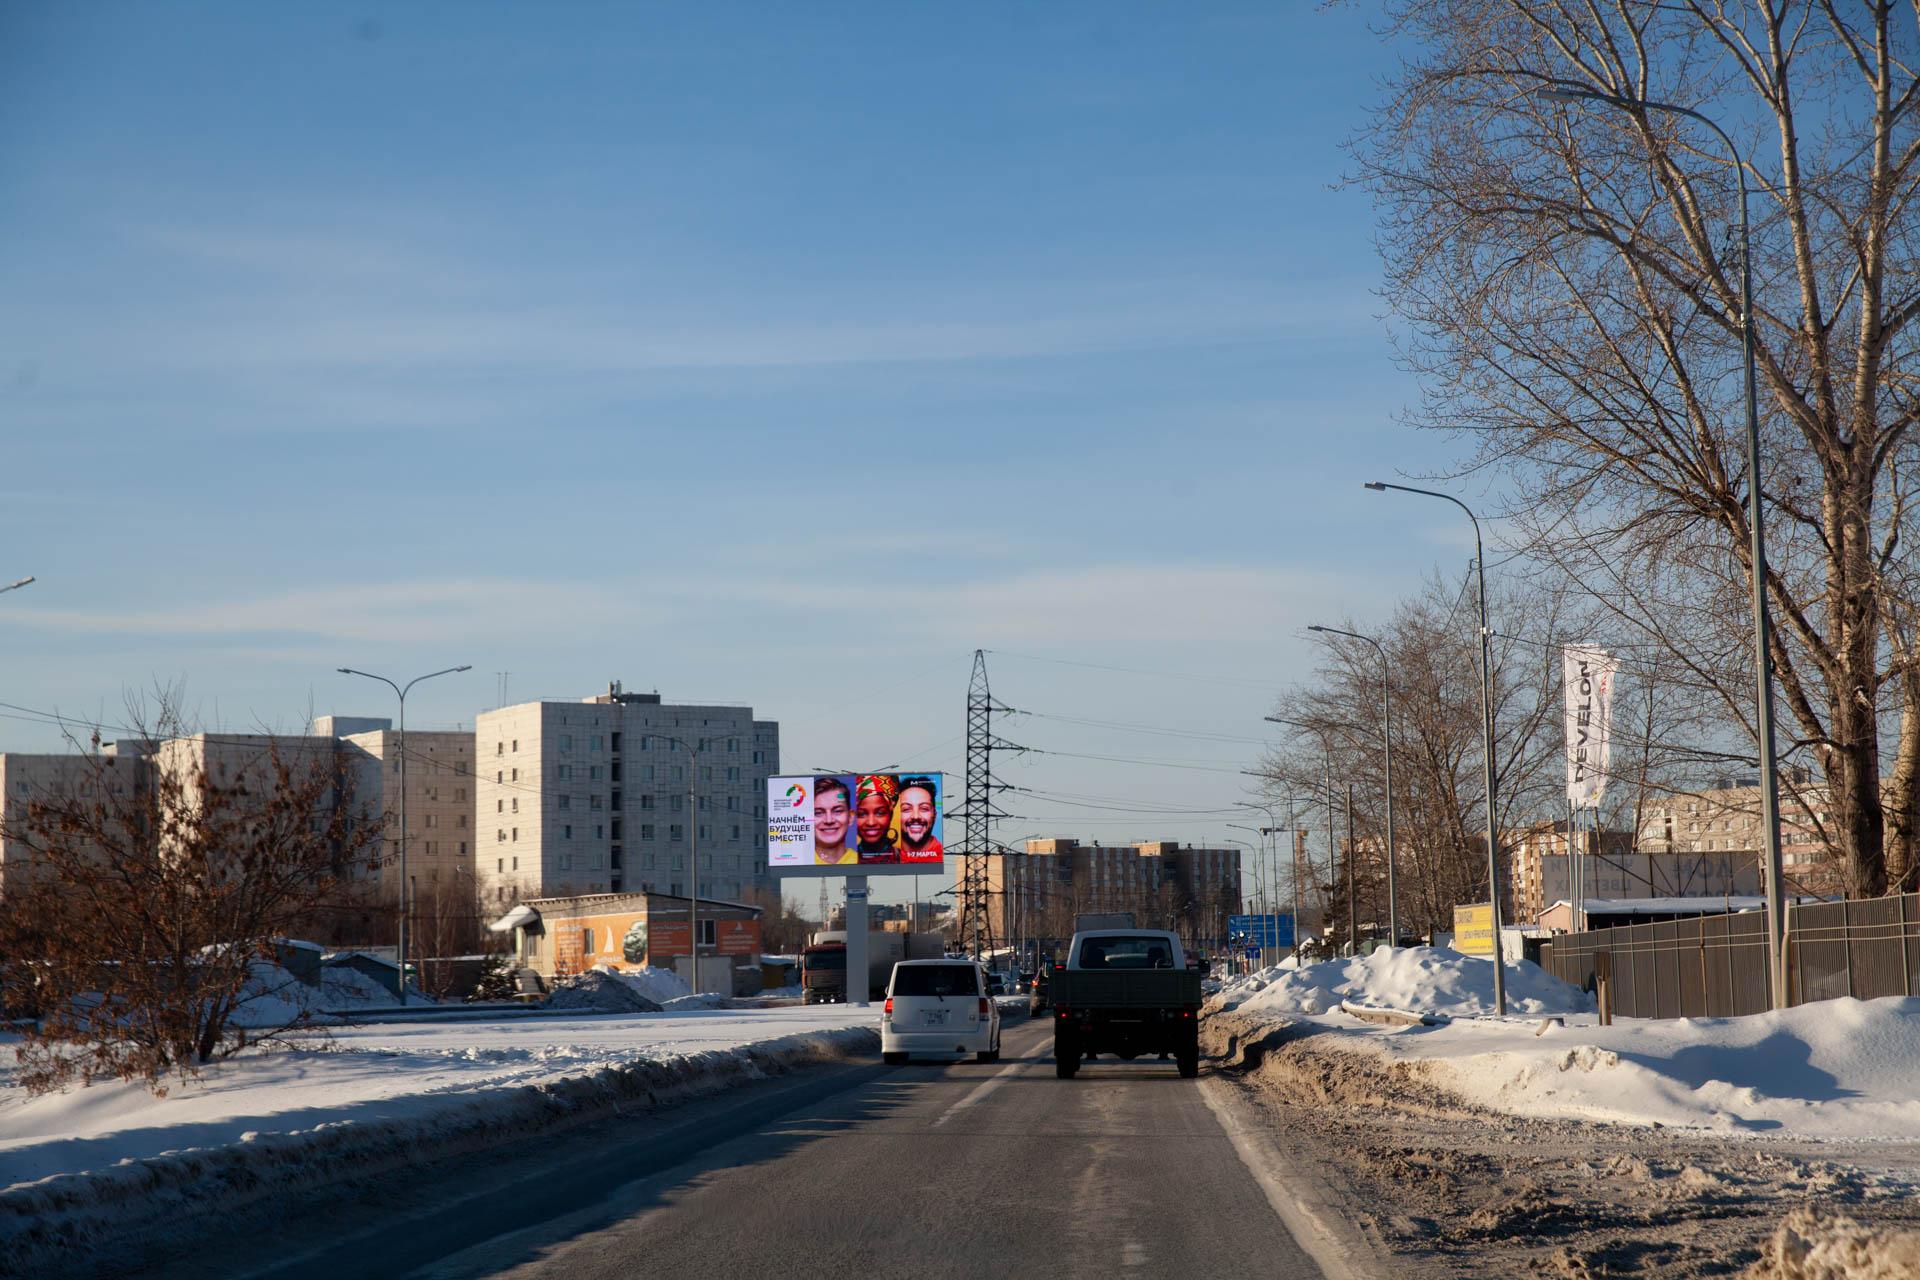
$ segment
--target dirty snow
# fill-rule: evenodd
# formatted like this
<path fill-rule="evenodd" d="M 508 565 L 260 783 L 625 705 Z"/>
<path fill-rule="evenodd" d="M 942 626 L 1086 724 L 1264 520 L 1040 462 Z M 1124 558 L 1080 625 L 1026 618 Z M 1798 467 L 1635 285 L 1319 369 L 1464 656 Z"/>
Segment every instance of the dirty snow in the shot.
<path fill-rule="evenodd" d="M 1920 1274 L 1920 1231 L 1869 1228 L 1845 1216 L 1823 1216 L 1801 1208 L 1789 1216 L 1766 1246 L 1762 1259 L 1744 1274 L 1751 1280 L 1906 1280 Z"/>
<path fill-rule="evenodd" d="M 658 1005 L 665 1005 L 669 1002 L 692 994 L 688 983 L 672 970 L 664 967 L 643 966 L 638 968 L 617 970 L 601 967 L 597 971 L 611 973 L 642 996 Z"/>
<path fill-rule="evenodd" d="M 661 1003 L 643 995 L 633 986 L 623 982 L 606 970 L 595 969 L 555 983 L 543 1006 L 548 1009 L 609 1013 L 634 1013 L 657 1012 L 662 1008 Z"/>
<path fill-rule="evenodd" d="M 1490 1015 L 1494 1010 L 1492 962 L 1444 949 L 1424 947 L 1382 948 L 1365 956 L 1294 967 L 1289 963 L 1224 981 L 1212 1008 L 1251 1014 L 1319 1014 L 1338 1009 L 1343 1001 L 1398 1010 L 1455 1017 Z M 1536 1014 L 1579 1012 L 1593 1008 L 1591 998 L 1527 961 L 1507 966 L 1506 990 L 1509 1013 Z"/>
<path fill-rule="evenodd" d="M 310 1047 L 247 1054 L 211 1065 L 200 1082 L 174 1085 L 166 1098 L 155 1098 L 139 1085 L 112 1082 L 32 1099 L 14 1082 L 14 1036 L 0 1035 L 0 1190 L 55 1175 L 102 1169 L 179 1150 L 255 1141 L 262 1135 L 315 1133 L 324 1127 L 385 1122 L 451 1107 L 466 1107 L 493 1091 L 545 1084 L 647 1059 L 662 1059 L 844 1028 L 877 1027 L 878 1009 L 834 1005 L 563 1018 L 506 1018 L 438 1024 L 408 1022 L 335 1029 L 329 1044 L 316 1037 Z"/>

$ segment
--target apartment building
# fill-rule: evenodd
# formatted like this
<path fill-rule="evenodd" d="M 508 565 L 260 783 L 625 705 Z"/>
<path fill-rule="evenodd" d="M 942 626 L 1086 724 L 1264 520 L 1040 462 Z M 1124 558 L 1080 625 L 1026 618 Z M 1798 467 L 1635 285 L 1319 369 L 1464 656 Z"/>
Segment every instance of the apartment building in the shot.
<path fill-rule="evenodd" d="M 416 900 L 425 895 L 470 895 L 475 883 L 475 733 L 468 731 L 409 730 L 404 737 L 408 867 Z M 372 877 L 386 901 L 397 896 L 401 827 L 402 744 L 388 721 L 362 718 L 328 717 L 315 722 L 316 736 L 332 737 L 352 780 L 354 798 L 365 812 L 381 814 L 385 824 L 383 856 Z"/>
<path fill-rule="evenodd" d="M 499 904 L 538 898 L 625 892 L 689 893 L 695 889 L 694 852 L 698 857 L 698 894 L 743 902 L 778 890 L 764 863 L 765 781 L 779 770 L 779 724 L 754 718 L 749 706 L 665 704 L 658 693 L 627 693 L 615 682 L 606 693 L 577 701 L 539 700 L 483 712 L 476 722 L 476 877 L 485 903 Z M 688 745 L 698 750 L 697 766 L 690 760 Z"/>
<path fill-rule="evenodd" d="M 1679 792 L 1653 800 L 1643 811 L 1639 843 L 1642 850 L 1654 853 L 1757 853 L 1764 845 L 1761 830 L 1761 790 L 1756 781 L 1743 780 L 1696 792 Z M 1839 889 L 1820 830 L 1831 820 L 1826 789 L 1802 774 L 1782 775 L 1780 793 L 1780 818 L 1783 867 L 1789 882 L 1803 891 L 1827 892 Z"/>
<path fill-rule="evenodd" d="M 1003 940 L 1016 937 L 1064 939 L 1072 934 L 1074 917 L 1085 912 L 1131 911 L 1140 925 L 1161 924 L 1182 929 L 1195 939 L 1213 939 L 1224 930 L 1224 916 L 1240 910 L 1240 850 L 1192 847 L 1168 840 L 1113 845 L 1085 844 L 1072 837 L 1028 839 L 1024 854 L 997 855 L 988 859 L 987 876 L 995 933 Z"/>
<path fill-rule="evenodd" d="M 23 828 L 30 808 L 34 803 L 71 799 L 103 786 L 116 796 L 129 795 L 146 781 L 142 761 L 131 752 L 123 753 L 110 746 L 99 755 L 18 753 L 0 753 L 0 864 L 0 896 L 30 881 L 40 866 Z"/>

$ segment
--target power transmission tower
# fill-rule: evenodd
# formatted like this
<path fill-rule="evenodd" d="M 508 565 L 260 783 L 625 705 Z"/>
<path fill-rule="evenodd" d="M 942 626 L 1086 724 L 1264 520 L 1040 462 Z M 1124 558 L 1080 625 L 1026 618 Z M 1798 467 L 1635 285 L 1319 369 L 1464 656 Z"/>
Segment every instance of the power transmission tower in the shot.
<path fill-rule="evenodd" d="M 963 819 L 963 837 L 959 851 L 963 859 L 957 894 L 960 946 L 976 959 L 995 948 L 988 875 L 990 857 L 1007 851 L 992 839 L 992 822 L 1007 815 L 996 807 L 992 793 L 1007 788 L 992 775 L 992 752 L 1025 751 L 1024 747 L 996 738 L 992 729 L 992 714 L 1011 710 L 992 699 L 983 651 L 976 649 L 968 694 L 965 805 L 956 816 Z"/>

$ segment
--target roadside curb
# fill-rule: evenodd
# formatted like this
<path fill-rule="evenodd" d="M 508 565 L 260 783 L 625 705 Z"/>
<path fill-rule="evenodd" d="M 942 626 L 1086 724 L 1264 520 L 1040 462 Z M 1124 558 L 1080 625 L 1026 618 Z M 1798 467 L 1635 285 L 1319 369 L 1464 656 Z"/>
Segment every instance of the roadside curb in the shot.
<path fill-rule="evenodd" d="M 670 1107 L 809 1066 L 877 1052 L 880 1037 L 873 1028 L 854 1027 L 791 1035 L 747 1045 L 663 1059 L 637 1058 L 629 1063 L 546 1083 L 483 1091 L 456 1098 L 426 1114 L 372 1123 L 334 1123 L 302 1131 L 249 1135 L 245 1142 L 170 1152 L 85 1173 L 59 1174 L 0 1193 L 0 1275 L 35 1274 L 47 1269 L 63 1274 L 113 1239 L 175 1233 L 184 1222 L 247 1207 L 290 1192 L 315 1189 L 542 1135 L 608 1115 Z"/>

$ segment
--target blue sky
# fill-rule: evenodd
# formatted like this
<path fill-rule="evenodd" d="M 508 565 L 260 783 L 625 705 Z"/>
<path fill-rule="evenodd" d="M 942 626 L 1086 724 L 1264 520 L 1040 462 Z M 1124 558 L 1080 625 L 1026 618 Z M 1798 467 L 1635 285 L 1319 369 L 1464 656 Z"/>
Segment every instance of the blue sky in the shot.
<path fill-rule="evenodd" d="M 1141 810 L 1224 807 L 1241 794 L 1272 694 L 1310 669 L 1307 622 L 1380 619 L 1431 565 L 1465 560 L 1450 514 L 1359 489 L 1374 474 L 1444 466 L 1455 447 L 1395 423 L 1417 390 L 1391 359 L 1366 194 L 1338 189 L 1343 153 L 1396 56 L 1367 30 L 1365 7 L 1267 3 L 1205 7 L 1092 5 L 7 5 L 0 8 L 0 538 L 0 576 L 42 579 L 0 600 L 0 702 L 115 719 L 125 690 L 180 680 L 209 726 L 298 725 L 310 711 L 383 713 L 382 700 L 331 672 L 343 663 L 403 675 L 471 662 L 414 695 L 413 723 L 470 723 L 509 675 L 510 698 L 584 696 L 614 678 L 667 696 L 747 702 L 784 723 L 788 767 L 909 762 L 957 771 L 971 650 L 988 647 L 999 697 L 1053 717 L 1009 724 L 1008 736 L 1061 751 L 1174 761 L 1187 769 L 1035 755 L 1009 765 L 1010 779 L 1076 802 L 1019 796 L 1004 834 L 1213 839 L 1231 834 L 1213 817 L 1079 808 L 1129 796 Z M 6 750 L 54 749 L 55 728 L 0 719 Z M 1084 718 L 1190 731 L 1192 739 L 1071 723 Z"/>

